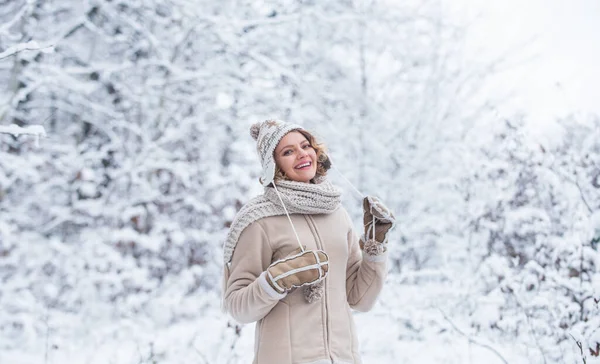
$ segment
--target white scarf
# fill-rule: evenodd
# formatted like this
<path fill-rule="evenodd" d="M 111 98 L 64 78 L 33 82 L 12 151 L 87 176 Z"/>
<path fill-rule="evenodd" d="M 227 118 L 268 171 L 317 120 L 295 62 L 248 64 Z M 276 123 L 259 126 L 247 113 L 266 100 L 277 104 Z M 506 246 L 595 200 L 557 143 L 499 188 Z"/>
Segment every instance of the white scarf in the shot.
<path fill-rule="evenodd" d="M 324 178 L 316 184 L 282 180 L 275 181 L 277 189 L 289 214 L 328 214 L 333 212 L 341 205 L 341 191 Z M 223 247 L 224 253 L 224 261 L 226 265 L 230 262 L 239 237 L 244 229 L 255 221 L 265 217 L 283 215 L 287 214 L 277 194 L 274 187 L 265 187 L 264 194 L 251 199 L 237 214 L 232 223 Z"/>

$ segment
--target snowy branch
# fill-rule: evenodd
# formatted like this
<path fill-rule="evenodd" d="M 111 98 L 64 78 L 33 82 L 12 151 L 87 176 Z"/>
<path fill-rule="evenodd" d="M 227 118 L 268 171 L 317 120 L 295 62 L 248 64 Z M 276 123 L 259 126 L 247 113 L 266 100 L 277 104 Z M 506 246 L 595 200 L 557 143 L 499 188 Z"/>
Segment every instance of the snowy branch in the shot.
<path fill-rule="evenodd" d="M 588 363 L 587 362 L 586 356 L 585 356 L 582 343 L 578 340 L 571 334 L 570 335 L 576 343 L 579 349 L 580 349 L 580 353 L 584 364 Z"/>
<path fill-rule="evenodd" d="M 38 137 L 45 137 L 46 133 L 44 127 L 40 125 L 33 125 L 25 127 L 20 127 L 14 124 L 6 126 L 0 125 L 0 134 L 10 134 L 17 137 L 21 135 L 32 135 Z"/>
<path fill-rule="evenodd" d="M 4 51 L 0 53 L 0 60 L 10 57 L 19 53 L 23 51 L 33 50 L 37 50 L 46 52 L 50 52 L 54 50 L 54 45 L 40 46 L 36 41 L 31 41 L 26 43 L 21 43 L 10 47 Z"/>
<path fill-rule="evenodd" d="M 489 345 L 484 343 L 482 343 L 468 335 L 458 328 L 450 319 L 445 313 L 443 310 L 438 307 L 439 312 L 440 311 L 444 318 L 453 328 L 456 331 L 461 335 L 465 337 L 469 342 L 487 349 L 493 352 L 503 363 L 508 364 L 508 361 L 495 349 Z"/>
<path fill-rule="evenodd" d="M 11 27 L 18 21 L 22 19 L 23 15 L 25 14 L 28 9 L 28 7 L 27 6 L 23 6 L 13 17 L 10 21 L 8 21 L 0 26 L 0 34 L 6 34 Z"/>

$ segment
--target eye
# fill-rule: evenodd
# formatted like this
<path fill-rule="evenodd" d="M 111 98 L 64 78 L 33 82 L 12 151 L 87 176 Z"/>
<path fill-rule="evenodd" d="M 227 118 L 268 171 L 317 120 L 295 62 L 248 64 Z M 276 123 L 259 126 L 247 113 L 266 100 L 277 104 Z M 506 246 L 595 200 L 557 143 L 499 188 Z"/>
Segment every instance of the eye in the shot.
<path fill-rule="evenodd" d="M 301 148 L 305 149 L 311 147 L 311 145 L 307 143 L 308 144 L 303 145 L 303 147 Z"/>
<path fill-rule="evenodd" d="M 281 154 L 284 156 L 290 155 L 292 151 L 289 149 L 285 151 Z"/>

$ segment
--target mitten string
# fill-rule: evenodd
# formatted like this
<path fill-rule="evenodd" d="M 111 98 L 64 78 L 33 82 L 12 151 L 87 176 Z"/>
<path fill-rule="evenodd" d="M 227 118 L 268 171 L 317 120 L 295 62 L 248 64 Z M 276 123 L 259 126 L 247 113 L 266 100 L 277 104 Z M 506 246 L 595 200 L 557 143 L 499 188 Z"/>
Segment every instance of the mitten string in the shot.
<path fill-rule="evenodd" d="M 302 252 L 306 251 L 305 250 L 299 238 L 298 234 L 292 221 L 288 211 L 278 190 L 274 181 L 272 184 L 277 195 L 285 212 L 289 222 L 296 237 L 299 246 Z M 338 170 L 331 160 L 331 156 L 328 155 L 331 165 L 339 174 L 353 189 L 362 199 L 366 196 L 361 192 L 346 178 L 342 172 Z M 371 210 L 373 220 L 372 225 L 372 239 L 375 240 L 376 234 L 375 228 L 376 224 L 375 217 Z"/>
<path fill-rule="evenodd" d="M 342 172 L 338 170 L 334 163 L 332 162 L 331 157 L 332 156 L 328 155 L 331 165 L 338 173 L 354 190 L 361 198 L 361 199 L 365 197 L 365 195 L 361 192 L 346 178 Z M 372 239 L 375 240 L 375 226 L 376 226 L 375 222 L 375 218 L 374 214 L 370 211 L 372 215 L 373 219 L 372 224 Z M 365 235 L 365 239 L 369 238 Z"/>
<path fill-rule="evenodd" d="M 372 239 L 375 240 L 376 240 L 375 237 L 376 237 L 375 234 L 375 228 L 376 226 L 375 221 L 375 217 L 373 213 L 372 216 L 372 228 L 373 226 L 372 233 Z"/>
<path fill-rule="evenodd" d="M 361 199 L 365 197 L 365 195 L 361 192 L 346 178 L 342 172 L 338 170 L 334 163 L 332 162 L 331 157 L 328 153 L 328 157 L 330 161 L 331 167 L 336 170 L 339 174 L 354 190 L 361 198 Z"/>
<path fill-rule="evenodd" d="M 301 250 L 301 253 L 305 251 L 303 246 L 300 241 L 299 237 L 286 207 L 276 186 L 276 182 L 272 182 L 273 186 L 285 212 L 296 238 Z"/>

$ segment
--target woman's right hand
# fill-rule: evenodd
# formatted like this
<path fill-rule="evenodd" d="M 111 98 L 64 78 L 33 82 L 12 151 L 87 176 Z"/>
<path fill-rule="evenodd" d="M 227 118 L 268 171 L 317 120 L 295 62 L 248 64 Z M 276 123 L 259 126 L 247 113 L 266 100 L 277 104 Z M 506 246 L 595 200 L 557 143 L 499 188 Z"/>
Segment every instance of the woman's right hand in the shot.
<path fill-rule="evenodd" d="M 326 277 L 328 273 L 328 264 L 329 260 L 327 254 L 321 250 L 308 250 L 301 252 L 297 252 L 273 263 L 268 267 L 266 277 L 269 284 L 278 292 L 283 293 L 295 287 L 299 287 L 316 283 L 320 281 Z"/>

